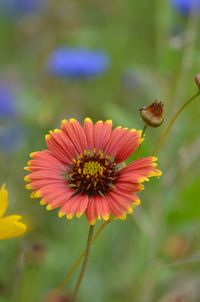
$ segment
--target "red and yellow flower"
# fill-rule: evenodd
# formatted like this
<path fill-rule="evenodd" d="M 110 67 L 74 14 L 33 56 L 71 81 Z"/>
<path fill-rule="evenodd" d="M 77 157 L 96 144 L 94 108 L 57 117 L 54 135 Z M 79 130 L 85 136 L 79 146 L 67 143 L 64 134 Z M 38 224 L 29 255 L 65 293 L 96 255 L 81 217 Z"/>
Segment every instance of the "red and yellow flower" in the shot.
<path fill-rule="evenodd" d="M 156 168 L 156 157 L 147 157 L 136 160 L 124 167 L 122 164 L 137 148 L 143 140 L 141 137 L 141 131 L 119 127 L 112 129 L 112 120 L 104 121 L 99 121 L 94 124 L 91 119 L 85 118 L 83 128 L 76 119 L 63 120 L 61 124 L 61 129 L 55 129 L 46 135 L 47 150 L 30 153 L 31 159 L 25 169 L 31 173 L 24 178 L 30 183 L 26 185 L 26 189 L 32 189 L 31 198 L 41 198 L 41 204 L 47 206 L 47 210 L 59 208 L 59 217 L 65 216 L 71 220 L 74 216 L 81 217 L 85 212 L 88 222 L 94 225 L 97 219 L 102 219 L 106 221 L 113 217 L 121 219 L 125 219 L 127 214 L 132 212 L 134 207 L 141 203 L 138 197 L 135 193 L 141 191 L 143 188 L 142 182 L 147 181 L 149 177 L 161 175 L 161 171 Z"/>

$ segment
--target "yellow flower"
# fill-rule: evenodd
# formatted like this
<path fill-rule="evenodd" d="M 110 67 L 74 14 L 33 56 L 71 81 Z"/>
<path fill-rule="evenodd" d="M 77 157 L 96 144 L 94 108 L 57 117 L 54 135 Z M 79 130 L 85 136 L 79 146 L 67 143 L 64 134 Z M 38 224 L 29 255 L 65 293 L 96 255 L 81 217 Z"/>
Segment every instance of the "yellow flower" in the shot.
<path fill-rule="evenodd" d="M 19 221 L 22 217 L 23 216 L 17 215 L 12 215 L 5 217 L 3 217 L 3 216 L 6 211 L 8 207 L 8 192 L 6 189 L 6 187 L 4 183 L 0 189 L 0 240 L 13 238 L 16 237 L 20 236 L 26 231 L 27 227 L 25 224 Z"/>

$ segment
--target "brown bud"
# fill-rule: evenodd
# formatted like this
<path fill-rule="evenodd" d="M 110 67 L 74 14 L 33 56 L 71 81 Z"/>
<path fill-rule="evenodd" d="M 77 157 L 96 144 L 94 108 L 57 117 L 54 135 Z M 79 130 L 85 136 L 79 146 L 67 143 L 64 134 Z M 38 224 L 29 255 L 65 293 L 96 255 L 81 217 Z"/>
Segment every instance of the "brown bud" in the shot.
<path fill-rule="evenodd" d="M 199 73 L 197 74 L 196 74 L 195 78 L 195 82 L 198 88 L 200 89 L 200 73 Z"/>
<path fill-rule="evenodd" d="M 147 107 L 145 106 L 140 109 L 140 114 L 143 121 L 148 125 L 152 127 L 158 127 L 162 124 L 164 119 L 163 116 L 163 108 L 164 104 L 162 102 L 158 102 L 156 99 L 151 105 Z"/>
<path fill-rule="evenodd" d="M 45 256 L 46 250 L 45 246 L 39 243 L 35 243 L 28 248 L 26 252 L 26 259 L 28 263 L 35 263 L 40 264 L 43 260 Z"/>
<path fill-rule="evenodd" d="M 163 251 L 166 256 L 170 258 L 176 259 L 184 256 L 189 250 L 189 242 L 188 238 L 184 235 L 178 234 L 180 235 L 173 234 L 166 238 L 166 240 L 163 245 Z"/>
<path fill-rule="evenodd" d="M 49 293 L 48 293 L 45 299 L 45 302 L 70 302 L 71 300 L 67 295 L 59 291 L 53 291 Z"/>

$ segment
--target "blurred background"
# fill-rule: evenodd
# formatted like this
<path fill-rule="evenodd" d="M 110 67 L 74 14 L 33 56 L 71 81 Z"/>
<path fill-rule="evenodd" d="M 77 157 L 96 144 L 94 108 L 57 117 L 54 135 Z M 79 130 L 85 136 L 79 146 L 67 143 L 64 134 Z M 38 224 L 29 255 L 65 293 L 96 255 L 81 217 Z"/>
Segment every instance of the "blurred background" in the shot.
<path fill-rule="evenodd" d="M 160 128 L 148 128 L 142 150 L 142 156 L 150 155 L 160 136 L 166 127 L 170 118 L 183 102 L 198 91 L 194 81 L 194 75 L 200 71 L 200 0 L 194 0 L 122 0 L 109 1 L 99 0 L 0 0 L 0 34 L 1 44 L 0 67 L 0 183 L 6 182 L 9 193 L 9 213 L 21 213 L 30 229 L 23 238 L 0 242 L 0 302 L 62 302 L 69 301 L 68 297 L 72 291 L 77 275 L 77 271 L 65 288 L 64 293 L 52 292 L 62 281 L 71 264 L 85 247 L 88 229 L 86 219 L 68 221 L 57 217 L 57 210 L 48 212 L 40 205 L 38 200 L 31 200 L 24 186 L 24 168 L 30 152 L 45 149 L 44 135 L 51 129 L 59 127 L 60 119 L 74 117 L 82 121 L 84 117 L 89 116 L 94 120 L 111 118 L 115 126 L 120 125 L 142 129 L 144 123 L 140 120 L 139 109 L 156 99 L 165 103 L 165 121 Z M 165 143 L 158 152 L 159 166 L 164 175 L 160 180 L 153 179 L 145 185 L 146 190 L 141 193 L 142 205 L 124 221 L 115 221 L 108 225 L 93 246 L 88 269 L 77 301 L 114 302 L 200 302 L 200 239 L 199 235 L 200 219 L 200 173 L 199 99 L 192 103 L 177 121 Z"/>

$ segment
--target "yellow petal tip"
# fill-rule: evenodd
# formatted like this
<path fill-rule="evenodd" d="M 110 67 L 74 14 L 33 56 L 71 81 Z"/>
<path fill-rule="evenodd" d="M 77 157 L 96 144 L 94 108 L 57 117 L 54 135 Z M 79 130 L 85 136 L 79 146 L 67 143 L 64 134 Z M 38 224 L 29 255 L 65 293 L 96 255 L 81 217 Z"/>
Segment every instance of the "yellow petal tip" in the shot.
<path fill-rule="evenodd" d="M 46 210 L 49 211 L 53 210 L 53 208 L 49 203 L 46 207 Z"/>
<path fill-rule="evenodd" d="M 134 211 L 133 210 L 131 207 L 127 209 L 127 213 L 130 214 Z"/>
<path fill-rule="evenodd" d="M 134 201 L 134 205 L 140 205 L 141 203 L 141 201 L 138 197 L 138 199 Z"/>
<path fill-rule="evenodd" d="M 87 117 L 83 120 L 86 122 L 88 122 L 92 123 L 92 122 L 91 118 Z"/>
<path fill-rule="evenodd" d="M 104 215 L 103 217 L 104 221 L 108 221 L 110 219 L 110 215 Z"/>
<path fill-rule="evenodd" d="M 112 121 L 113 120 L 109 119 L 104 122 L 112 125 Z"/>
<path fill-rule="evenodd" d="M 63 119 L 61 122 L 61 127 L 62 127 L 69 122 L 68 121 L 67 119 Z"/>
<path fill-rule="evenodd" d="M 51 134 L 46 134 L 45 137 L 45 141 L 47 141 L 51 138 Z"/>
<path fill-rule="evenodd" d="M 66 214 L 66 218 L 69 220 L 71 220 L 72 219 L 74 215 L 72 214 Z"/>
<path fill-rule="evenodd" d="M 66 215 L 64 214 L 66 213 L 59 211 L 58 213 L 58 217 L 60 217 L 60 218 Z"/>
<path fill-rule="evenodd" d="M 78 212 L 77 214 L 76 212 L 76 217 L 79 218 L 84 214 L 82 212 Z"/>
<path fill-rule="evenodd" d="M 26 166 L 25 165 L 24 170 L 30 172 L 30 170 L 31 172 L 30 167 Z"/>
<path fill-rule="evenodd" d="M 30 189 L 32 189 L 31 184 L 27 184 L 26 186 L 25 184 L 25 188 L 29 190 Z"/>
<path fill-rule="evenodd" d="M 94 220 L 90 220 L 89 223 L 91 225 L 95 225 L 96 221 L 96 219 Z"/>
<path fill-rule="evenodd" d="M 63 131 L 60 129 L 54 129 L 53 132 L 56 133 L 61 133 Z"/>
<path fill-rule="evenodd" d="M 38 152 L 32 152 L 28 155 L 32 158 L 34 158 Z"/>
<path fill-rule="evenodd" d="M 29 182 L 30 181 L 30 177 L 31 176 L 27 175 L 24 177 L 24 181 Z"/>
<path fill-rule="evenodd" d="M 41 195 L 39 191 L 35 192 L 32 192 L 30 196 L 32 198 L 41 198 Z"/>
<path fill-rule="evenodd" d="M 122 220 L 126 220 L 127 217 L 126 214 L 121 214 L 123 215 L 119 216 L 119 219 Z"/>

